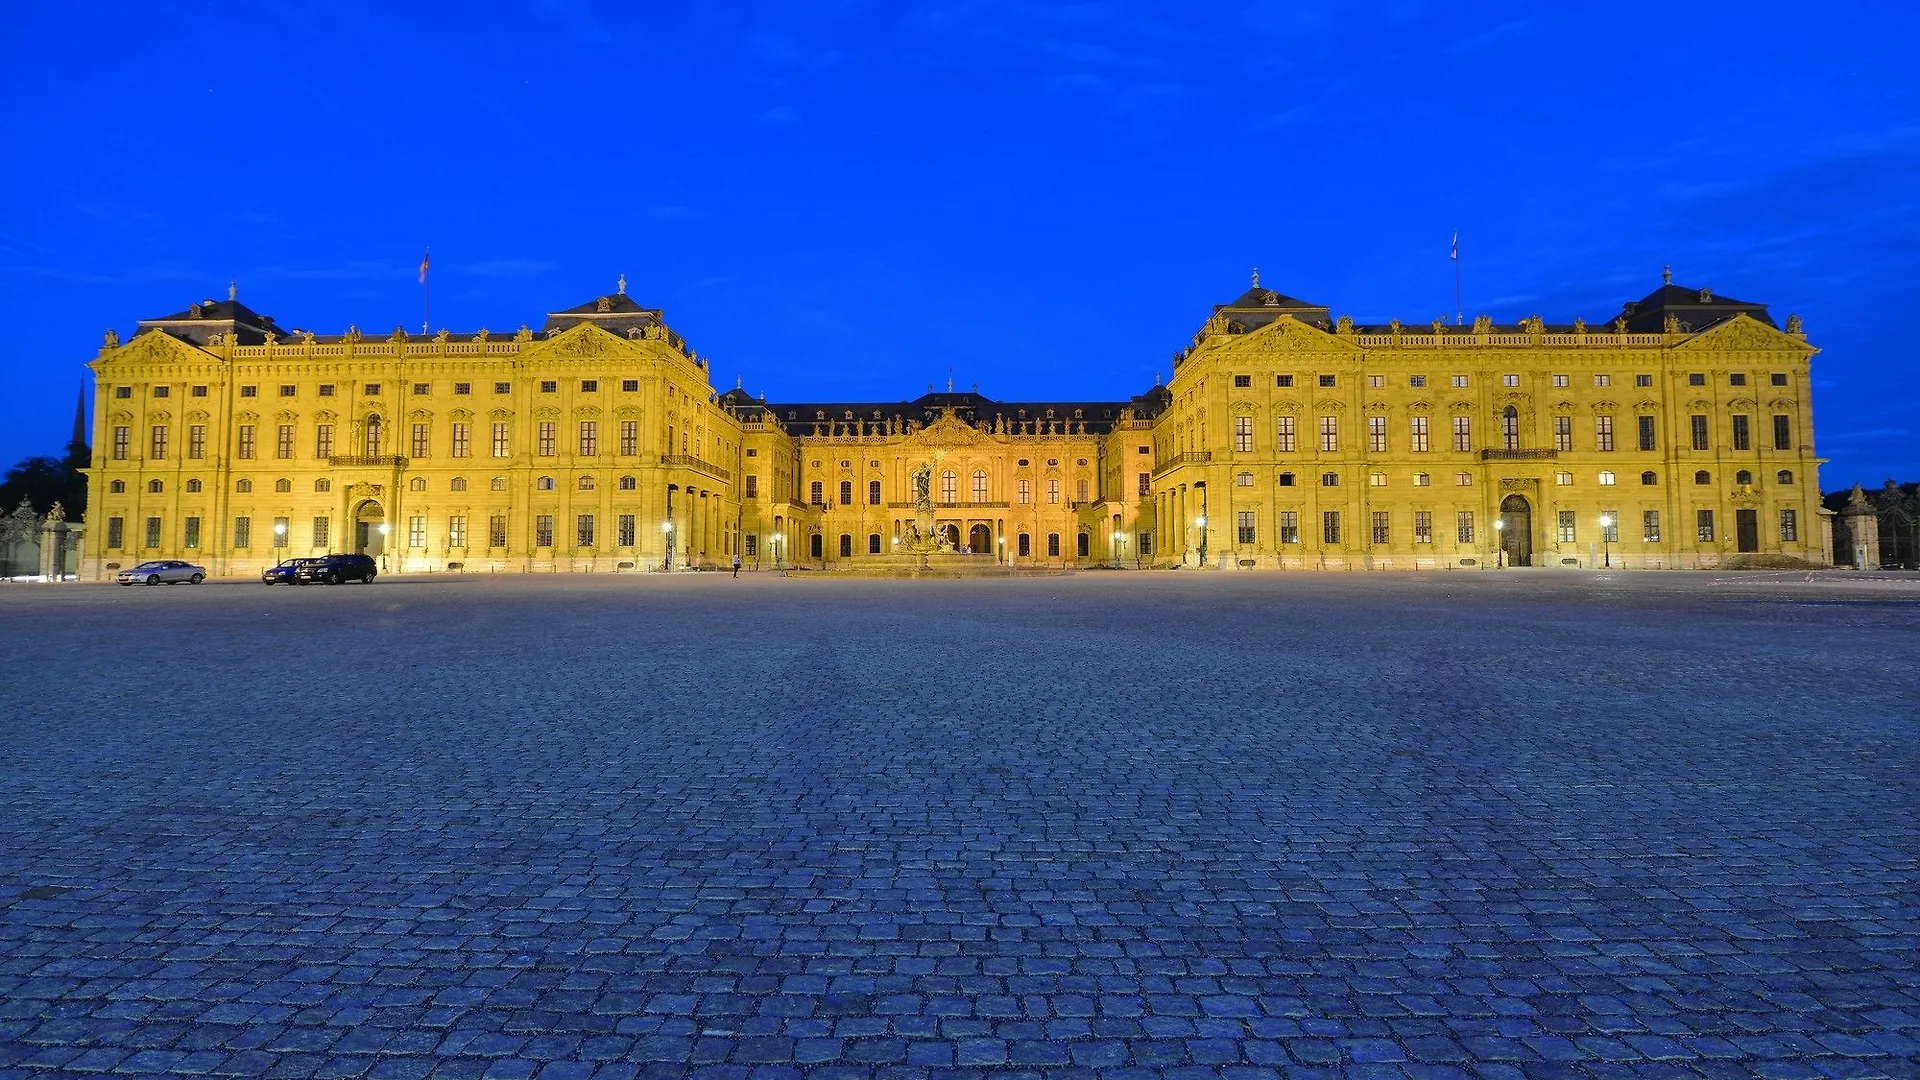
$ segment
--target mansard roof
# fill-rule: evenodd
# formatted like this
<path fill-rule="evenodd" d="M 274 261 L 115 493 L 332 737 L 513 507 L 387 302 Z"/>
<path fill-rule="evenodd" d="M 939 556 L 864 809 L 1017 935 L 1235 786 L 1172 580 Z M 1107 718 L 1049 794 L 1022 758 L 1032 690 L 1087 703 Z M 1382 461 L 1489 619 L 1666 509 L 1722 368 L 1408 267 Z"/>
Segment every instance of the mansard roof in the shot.
<path fill-rule="evenodd" d="M 1261 287 L 1256 273 L 1251 287 L 1231 302 L 1213 306 L 1214 316 L 1224 316 L 1234 328 L 1234 332 L 1243 333 L 1269 324 L 1283 315 L 1289 315 L 1304 323 L 1323 327 L 1329 324 L 1329 308 Z"/>
<path fill-rule="evenodd" d="M 225 301 L 207 300 L 190 306 L 182 311 L 157 318 L 140 320 L 137 332 L 158 328 L 175 337 L 202 345 L 208 344 L 214 334 L 235 333 L 241 344 L 255 345 L 263 343 L 267 332 L 281 333 L 271 317 L 257 313 L 231 296 Z"/>
<path fill-rule="evenodd" d="M 610 332 L 623 334 L 628 330 L 636 328 L 644 329 L 663 322 L 663 312 L 659 309 L 649 309 L 640 304 L 625 293 L 623 278 L 620 291 L 556 312 L 550 313 L 543 329 L 549 333 L 559 332 L 583 322 L 590 322 Z"/>
<path fill-rule="evenodd" d="M 949 413 L 965 423 L 989 426 L 1046 422 L 1078 424 L 1091 435 L 1108 433 L 1126 410 L 1137 416 L 1151 416 L 1164 408 L 1169 395 L 1163 386 L 1128 401 L 1070 401 L 1000 402 L 974 391 L 930 392 L 910 401 L 822 402 L 760 402 L 736 389 L 721 397 L 722 404 L 737 408 L 763 408 L 793 436 L 812 435 L 819 424 L 872 423 L 908 419 L 924 426 Z"/>
<path fill-rule="evenodd" d="M 1697 333 L 1742 313 L 1771 327 L 1777 327 L 1764 304 L 1757 304 L 1715 294 L 1709 289 L 1690 288 L 1672 284 L 1670 277 L 1663 285 L 1639 301 L 1628 302 L 1618 315 L 1603 321 L 1602 325 L 1609 325 L 1617 318 L 1625 317 L 1627 331 L 1631 333 L 1659 333 L 1664 331 L 1667 314 L 1674 314 L 1686 332 Z"/>

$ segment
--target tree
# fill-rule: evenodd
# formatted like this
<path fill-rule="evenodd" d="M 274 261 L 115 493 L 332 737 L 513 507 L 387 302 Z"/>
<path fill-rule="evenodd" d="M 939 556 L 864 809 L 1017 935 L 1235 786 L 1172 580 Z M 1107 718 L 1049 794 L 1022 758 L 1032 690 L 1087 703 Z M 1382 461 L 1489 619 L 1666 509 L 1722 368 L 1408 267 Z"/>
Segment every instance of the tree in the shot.
<path fill-rule="evenodd" d="M 35 507 L 49 507 L 57 501 L 62 504 L 70 520 L 82 520 L 85 514 L 87 490 L 85 475 L 80 471 L 89 464 L 89 453 L 84 445 L 76 443 L 69 446 L 67 455 L 63 458 L 39 456 L 29 458 L 13 466 L 0 481 L 0 513 L 5 513 L 28 501 Z"/>

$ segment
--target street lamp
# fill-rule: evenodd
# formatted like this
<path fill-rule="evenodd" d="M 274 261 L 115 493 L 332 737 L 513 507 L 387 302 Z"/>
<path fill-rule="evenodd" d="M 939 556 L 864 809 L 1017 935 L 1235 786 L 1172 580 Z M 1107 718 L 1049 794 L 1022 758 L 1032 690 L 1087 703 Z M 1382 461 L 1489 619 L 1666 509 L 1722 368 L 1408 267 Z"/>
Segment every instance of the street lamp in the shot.
<path fill-rule="evenodd" d="M 671 571 L 673 555 L 673 524 L 670 520 L 663 523 L 663 533 L 665 537 L 665 554 L 663 562 L 663 571 Z"/>
<path fill-rule="evenodd" d="M 390 533 L 390 525 L 382 521 L 378 529 L 381 540 L 381 553 L 382 571 L 388 569 L 387 538 Z"/>
<path fill-rule="evenodd" d="M 1611 514 L 1603 513 L 1600 518 L 1600 524 L 1602 529 L 1603 549 L 1603 566 L 1610 569 L 1610 551 L 1611 533 L 1615 518 Z"/>
<path fill-rule="evenodd" d="M 1200 532 L 1198 552 L 1198 560 L 1201 567 L 1205 567 L 1207 555 L 1207 534 L 1206 530 L 1207 518 L 1204 513 L 1197 517 L 1195 523 Z"/>
<path fill-rule="evenodd" d="M 1120 568 L 1123 558 L 1123 553 L 1125 538 L 1123 533 L 1116 531 L 1112 534 L 1113 565 L 1116 569 Z"/>
<path fill-rule="evenodd" d="M 1001 563 L 1011 568 L 1011 565 L 1006 553 L 1006 539 L 1004 535 L 1000 535 L 997 540 L 999 550 L 998 554 Z"/>
<path fill-rule="evenodd" d="M 1503 535 L 1506 524 L 1503 517 L 1496 519 L 1494 526 L 1496 533 L 1496 568 L 1504 568 L 1504 550 Z"/>
<path fill-rule="evenodd" d="M 274 544 L 276 551 L 275 560 L 276 564 L 282 560 L 281 552 L 284 548 L 288 529 L 286 521 L 276 521 L 274 528 L 275 537 Z"/>

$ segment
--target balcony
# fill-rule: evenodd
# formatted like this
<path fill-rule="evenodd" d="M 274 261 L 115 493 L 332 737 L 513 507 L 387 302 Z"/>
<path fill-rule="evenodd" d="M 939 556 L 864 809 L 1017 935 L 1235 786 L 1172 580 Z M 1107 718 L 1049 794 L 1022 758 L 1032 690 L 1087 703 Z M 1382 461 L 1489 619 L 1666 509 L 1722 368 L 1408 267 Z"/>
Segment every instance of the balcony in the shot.
<path fill-rule="evenodd" d="M 1210 462 L 1213 455 L 1208 451 L 1197 451 L 1179 454 L 1161 461 L 1157 464 L 1153 474 L 1157 477 L 1185 465 L 1194 464 L 1205 464 Z"/>
<path fill-rule="evenodd" d="M 1551 449 L 1517 449 L 1511 450 L 1503 449 L 1485 448 L 1480 451 L 1481 461 L 1512 461 L 1557 460 L 1560 451 Z"/>
<path fill-rule="evenodd" d="M 333 467 L 371 467 L 401 469 L 408 467 L 409 459 L 401 456 L 384 456 L 344 455 L 328 457 L 329 465 Z"/>
<path fill-rule="evenodd" d="M 722 482 L 730 482 L 731 474 L 729 470 L 707 462 L 697 457 L 689 455 L 666 455 L 661 458 L 661 463 L 666 466 L 684 468 L 699 472 Z"/>

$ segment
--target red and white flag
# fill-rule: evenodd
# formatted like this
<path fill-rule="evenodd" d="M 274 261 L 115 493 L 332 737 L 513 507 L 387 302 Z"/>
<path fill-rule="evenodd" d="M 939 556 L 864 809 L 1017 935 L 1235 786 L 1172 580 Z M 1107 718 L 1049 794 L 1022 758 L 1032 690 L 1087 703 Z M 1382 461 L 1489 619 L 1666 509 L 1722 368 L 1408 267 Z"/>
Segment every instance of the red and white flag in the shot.
<path fill-rule="evenodd" d="M 419 282 L 425 284 L 427 280 L 429 268 L 430 249 L 425 253 L 423 253 L 423 258 L 419 268 Z"/>

